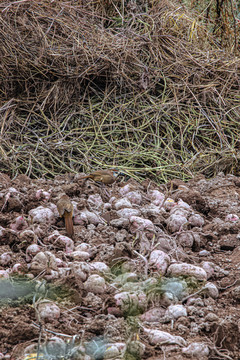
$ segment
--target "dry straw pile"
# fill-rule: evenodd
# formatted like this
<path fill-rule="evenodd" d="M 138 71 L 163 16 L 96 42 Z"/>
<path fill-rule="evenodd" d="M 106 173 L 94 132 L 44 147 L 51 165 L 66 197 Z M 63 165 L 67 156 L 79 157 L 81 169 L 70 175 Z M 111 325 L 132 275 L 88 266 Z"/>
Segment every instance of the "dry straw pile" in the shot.
<path fill-rule="evenodd" d="M 141 178 L 147 175 L 161 181 L 173 177 L 186 179 L 200 171 L 210 176 L 221 170 L 235 172 L 239 161 L 239 117 L 240 113 L 239 90 L 240 58 L 217 47 L 204 26 L 195 16 L 191 17 L 182 6 L 165 1 L 143 0 L 116 1 L 110 0 L 61 1 L 29 0 L 0 2 L 0 68 L 1 91 L 0 95 L 1 139 L 0 147 L 1 161 L 0 170 L 15 175 L 21 172 L 36 177 L 71 171 L 86 171 L 100 167 L 115 166 L 129 174 Z"/>

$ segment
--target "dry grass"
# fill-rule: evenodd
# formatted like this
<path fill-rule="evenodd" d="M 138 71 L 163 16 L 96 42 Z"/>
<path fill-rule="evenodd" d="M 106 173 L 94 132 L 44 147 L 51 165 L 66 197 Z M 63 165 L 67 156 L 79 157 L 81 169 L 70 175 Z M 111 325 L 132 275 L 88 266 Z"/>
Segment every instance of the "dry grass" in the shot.
<path fill-rule="evenodd" d="M 56 173 L 86 171 L 99 167 L 116 167 L 141 180 L 147 175 L 158 181 L 166 181 L 173 176 L 186 179 L 201 171 L 210 177 L 219 171 L 236 173 L 239 166 L 239 131 L 240 99 L 239 90 L 240 58 L 218 48 L 204 27 L 182 9 L 168 2 L 150 1 L 71 1 L 22 0 L 0 2 L 0 23 L 1 33 L 0 44 L 1 58 L 0 89 L 1 142 L 0 146 L 1 162 L 0 171 L 8 172 L 12 176 L 22 173 L 35 177 L 52 176 Z"/>

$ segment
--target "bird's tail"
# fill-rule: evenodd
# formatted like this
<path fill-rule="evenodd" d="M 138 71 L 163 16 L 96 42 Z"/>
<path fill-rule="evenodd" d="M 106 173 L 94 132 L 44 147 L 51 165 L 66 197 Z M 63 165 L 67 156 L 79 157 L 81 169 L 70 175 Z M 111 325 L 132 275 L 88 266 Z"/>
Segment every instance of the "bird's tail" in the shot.
<path fill-rule="evenodd" d="M 84 176 L 79 178 L 78 180 L 83 180 L 84 179 L 91 178 L 92 177 L 90 173 L 89 175 Z"/>
<path fill-rule="evenodd" d="M 73 222 L 72 217 L 72 213 L 68 212 L 70 213 L 65 212 L 64 216 L 65 222 L 66 231 L 68 236 L 72 238 L 74 234 Z"/>

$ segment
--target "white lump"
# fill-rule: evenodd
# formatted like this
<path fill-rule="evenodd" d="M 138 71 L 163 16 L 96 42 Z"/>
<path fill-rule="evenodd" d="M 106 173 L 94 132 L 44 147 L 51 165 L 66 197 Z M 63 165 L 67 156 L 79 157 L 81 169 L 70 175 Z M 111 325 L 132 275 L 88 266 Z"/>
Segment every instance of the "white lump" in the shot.
<path fill-rule="evenodd" d="M 84 289 L 89 292 L 91 292 L 94 294 L 103 294 L 106 290 L 106 283 L 104 278 L 97 274 L 93 274 L 88 277 L 84 284 Z"/>
<path fill-rule="evenodd" d="M 185 346 L 188 344 L 187 343 L 183 338 L 179 336 L 175 336 L 167 332 L 158 330 L 143 328 L 144 331 L 148 337 L 149 341 L 152 345 L 168 345 L 175 344 L 181 346 Z"/>
<path fill-rule="evenodd" d="M 46 207 L 40 206 L 36 208 L 29 211 L 30 222 L 31 221 L 34 223 L 55 224 L 55 217 L 53 211 Z"/>
<path fill-rule="evenodd" d="M 172 264 L 168 267 L 168 271 L 166 272 L 170 275 L 175 276 L 183 275 L 188 276 L 192 276 L 199 280 L 207 280 L 207 275 L 206 271 L 202 268 L 198 266 L 193 265 L 186 263 L 182 263 L 178 264 Z"/>

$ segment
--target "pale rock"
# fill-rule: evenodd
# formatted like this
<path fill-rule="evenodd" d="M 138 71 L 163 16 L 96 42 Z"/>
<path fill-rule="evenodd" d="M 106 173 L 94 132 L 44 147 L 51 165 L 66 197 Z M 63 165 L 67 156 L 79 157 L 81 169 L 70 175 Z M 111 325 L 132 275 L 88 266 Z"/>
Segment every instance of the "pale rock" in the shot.
<path fill-rule="evenodd" d="M 89 252 L 91 250 L 91 246 L 87 243 L 82 243 L 77 245 L 76 245 L 74 250 L 77 251 L 82 251 Z"/>
<path fill-rule="evenodd" d="M 58 270 L 58 277 L 62 279 L 67 279 L 65 278 L 69 277 L 71 270 L 71 268 L 69 267 L 60 267 Z"/>
<path fill-rule="evenodd" d="M 209 353 L 209 349 L 207 345 L 203 343 L 195 342 L 193 342 L 187 347 L 182 348 L 182 352 L 187 356 L 196 359 L 204 359 L 204 357 L 208 357 Z"/>
<path fill-rule="evenodd" d="M 139 307 L 139 308 L 143 309 L 146 307 L 147 303 L 147 298 L 146 294 L 142 291 L 133 291 L 135 292 L 126 291 L 124 292 L 121 292 L 114 295 L 114 298 L 116 302 L 116 305 L 122 307 L 124 311 L 125 310 L 131 309 L 135 307 Z"/>
<path fill-rule="evenodd" d="M 81 213 L 75 215 L 73 219 L 73 224 L 76 225 L 80 225 L 84 226 L 90 223 L 89 222 L 86 212 L 85 214 L 85 212 L 81 212 Z"/>
<path fill-rule="evenodd" d="M 167 220 L 168 229 L 172 232 L 176 232 L 180 230 L 181 230 L 182 226 L 188 222 L 186 217 L 185 216 L 172 214 L 172 216 L 171 214 Z"/>
<path fill-rule="evenodd" d="M 51 244 L 60 236 L 60 232 L 58 230 L 54 230 L 46 239 L 46 241 L 45 239 L 46 243 L 51 243 Z"/>
<path fill-rule="evenodd" d="M 201 227 L 203 226 L 205 222 L 203 217 L 201 215 L 197 214 L 194 214 L 190 216 L 188 220 L 191 225 L 195 227 Z"/>
<path fill-rule="evenodd" d="M 26 243 L 37 242 L 38 238 L 34 231 L 30 230 L 31 229 L 27 229 L 22 231 L 18 234 L 18 236 L 21 240 L 21 241 Z"/>
<path fill-rule="evenodd" d="M 126 350 L 126 346 L 127 347 L 125 343 L 109 343 L 111 344 L 107 344 L 106 349 L 104 353 L 104 359 L 116 359 L 116 357 L 120 357 L 122 358 Z"/>
<path fill-rule="evenodd" d="M 187 301 L 187 306 L 193 306 L 193 305 L 197 306 L 204 307 L 204 302 L 202 298 L 198 297 L 190 297 Z"/>
<path fill-rule="evenodd" d="M 199 251 L 199 256 L 204 257 L 209 256 L 207 257 L 211 256 L 211 255 L 210 251 L 204 249 L 204 250 Z"/>
<path fill-rule="evenodd" d="M 55 255 L 48 251 L 44 252 L 41 251 L 37 253 L 32 260 L 30 267 L 31 271 L 42 272 L 40 271 L 46 270 L 51 268 L 53 270 L 57 270 L 57 263 Z"/>
<path fill-rule="evenodd" d="M 112 206 L 110 202 L 108 203 L 104 203 L 103 208 L 105 211 L 110 211 L 112 208 Z"/>
<path fill-rule="evenodd" d="M 74 243 L 72 239 L 68 237 L 63 235 L 59 235 L 56 239 L 53 244 L 56 246 L 60 247 L 65 249 L 65 253 L 68 254 L 72 253 L 72 252 L 74 248 Z"/>
<path fill-rule="evenodd" d="M 187 203 L 181 199 L 179 199 L 177 204 L 181 207 L 189 210 L 191 209 L 191 206 Z"/>
<path fill-rule="evenodd" d="M 185 317 L 187 316 L 187 312 L 186 308 L 182 305 L 178 304 L 180 305 L 171 305 L 167 308 L 166 313 L 166 317 L 170 318 L 171 319 L 178 319 L 180 317 Z"/>
<path fill-rule="evenodd" d="M 86 281 L 87 278 L 90 272 L 90 264 L 89 264 L 85 262 L 80 262 L 74 261 L 71 265 L 71 270 L 75 278 L 81 281 Z"/>
<path fill-rule="evenodd" d="M 125 195 L 129 201 L 133 204 L 138 205 L 140 205 L 142 201 L 142 196 L 140 192 L 138 191 L 131 191 L 129 192 Z"/>
<path fill-rule="evenodd" d="M 128 237 L 128 232 L 124 229 L 120 229 L 122 230 L 117 231 L 115 235 L 115 238 L 116 242 L 121 242 L 126 241 L 126 240 Z"/>
<path fill-rule="evenodd" d="M 36 353 L 37 351 L 37 343 L 33 344 L 35 343 L 32 344 L 28 346 L 24 347 L 24 354 L 28 356 L 30 356 L 31 353 Z M 25 360 L 25 357 L 24 358 Z"/>
<path fill-rule="evenodd" d="M 107 265 L 103 262 L 91 262 L 90 265 L 90 269 L 91 273 L 96 272 L 101 274 L 105 274 L 110 273 L 110 269 L 108 265 Z"/>
<path fill-rule="evenodd" d="M 166 309 L 165 309 L 162 307 L 157 307 L 149 310 L 140 316 L 141 321 L 152 322 L 160 322 L 160 321 L 165 315 Z"/>
<path fill-rule="evenodd" d="M 5 229 L 6 230 L 4 227 L 0 226 L 0 239 L 4 237 L 5 233 Z"/>
<path fill-rule="evenodd" d="M 57 357 L 64 358 L 64 356 L 66 353 L 66 349 L 68 345 L 64 340 L 56 336 L 51 336 L 46 343 L 45 347 L 46 345 L 47 354 L 49 354 L 51 358 L 53 355 L 57 354 Z"/>
<path fill-rule="evenodd" d="M 219 297 L 219 293 L 218 289 L 215 284 L 214 284 L 210 282 L 208 282 L 207 284 L 206 282 L 205 288 L 207 293 L 211 298 L 216 299 Z"/>
<path fill-rule="evenodd" d="M 98 225 L 97 226 L 93 224 L 88 224 L 87 227 L 87 231 L 88 229 L 91 233 L 92 234 L 94 235 L 95 233 L 95 231 L 94 231 Z"/>
<path fill-rule="evenodd" d="M 46 322 L 54 322 L 59 319 L 61 313 L 60 309 L 56 304 L 52 302 L 47 300 L 43 300 L 37 304 L 38 315 L 40 318 L 40 320 L 42 320 Z"/>
<path fill-rule="evenodd" d="M 127 184 L 121 188 L 120 191 L 119 191 L 122 196 L 126 195 L 126 194 L 132 190 L 132 188 L 130 184 Z"/>
<path fill-rule="evenodd" d="M 46 269 L 48 262 L 48 258 L 45 254 L 45 253 L 41 251 L 37 253 L 32 260 L 30 267 L 31 270 L 36 270 L 40 272 Z"/>
<path fill-rule="evenodd" d="M 0 270 L 0 278 L 7 278 L 5 279 L 9 278 L 9 271 L 7 270 Z"/>
<path fill-rule="evenodd" d="M 187 309 L 187 311 L 189 316 L 193 316 L 202 317 L 203 319 L 204 315 L 204 311 L 203 309 L 199 309 L 199 307 L 191 305 L 192 306 L 188 306 Z"/>
<path fill-rule="evenodd" d="M 51 211 L 52 210 L 53 213 L 56 219 L 57 218 L 59 217 L 59 214 L 56 204 L 52 203 L 48 203 L 48 207 Z"/>
<path fill-rule="evenodd" d="M 131 216 L 129 220 L 131 225 L 131 232 L 143 231 L 144 230 L 155 232 L 155 228 L 154 225 L 151 220 L 139 217 L 140 216 Z"/>
<path fill-rule="evenodd" d="M 176 207 L 176 202 L 172 199 L 171 198 L 167 198 L 163 205 L 164 209 L 168 211 L 171 210 L 175 205 Z"/>
<path fill-rule="evenodd" d="M 233 299 L 238 303 L 240 303 L 240 286 L 236 286 L 236 287 L 232 289 L 231 294 Z"/>
<path fill-rule="evenodd" d="M 28 224 L 24 217 L 24 216 L 21 215 L 16 218 L 15 218 L 14 222 L 10 224 L 9 228 L 15 231 L 20 231 L 27 228 L 28 226 Z"/>
<path fill-rule="evenodd" d="M 103 294 L 106 290 L 106 284 L 105 279 L 97 274 L 93 274 L 88 277 L 88 278 L 84 283 L 84 289 L 89 292 L 91 292 L 94 294 Z"/>
<path fill-rule="evenodd" d="M 209 322 L 218 322 L 219 320 L 219 318 L 216 314 L 212 313 L 208 313 L 205 317 L 204 321 Z"/>
<path fill-rule="evenodd" d="M 13 256 L 12 252 L 3 252 L 5 253 L 1 254 L 0 259 L 0 264 L 1 266 L 5 266 L 9 264 L 10 263 L 12 259 L 12 254 Z"/>
<path fill-rule="evenodd" d="M 122 209 L 121 209 L 117 211 L 117 215 L 121 218 L 125 218 L 128 219 L 133 216 L 137 216 L 140 215 L 140 211 L 136 209 L 130 208 L 124 208 Z"/>
<path fill-rule="evenodd" d="M 176 276 L 182 275 L 185 276 L 192 276 L 199 280 L 207 280 L 207 274 L 205 270 L 201 268 L 201 267 L 186 263 L 183 263 L 179 264 L 171 264 L 168 268 L 167 272 L 169 275 Z"/>
<path fill-rule="evenodd" d="M 39 189 L 36 191 L 36 195 L 35 195 L 38 201 L 39 200 L 41 199 L 47 201 L 50 199 L 51 195 L 51 193 L 43 190 L 44 189 Z"/>
<path fill-rule="evenodd" d="M 178 244 L 182 246 L 184 248 L 192 248 L 192 247 L 194 243 L 194 236 L 192 232 L 184 231 L 182 232 L 180 232 L 177 237 Z"/>
<path fill-rule="evenodd" d="M 89 195 L 89 196 L 87 201 L 89 205 L 93 208 L 100 209 L 103 205 L 103 201 L 100 194 L 93 194 Z"/>
<path fill-rule="evenodd" d="M 207 275 L 207 279 L 211 278 L 214 274 L 215 270 L 215 264 L 213 262 L 205 261 L 204 262 L 200 262 L 202 263 L 200 264 L 202 268 L 206 271 Z"/>
<path fill-rule="evenodd" d="M 114 204 L 115 209 L 118 210 L 126 208 L 132 208 L 132 205 L 130 201 L 126 198 L 120 198 L 122 199 L 118 199 Z"/>
<path fill-rule="evenodd" d="M 94 309 L 94 308 L 98 307 L 98 308 L 100 307 L 101 308 L 103 304 L 103 302 L 101 298 L 101 297 L 98 296 L 90 292 L 88 292 L 86 296 L 84 298 L 84 302 L 85 306 L 89 306 L 89 307 Z"/>
<path fill-rule="evenodd" d="M 181 216 L 187 218 L 188 218 L 188 217 L 190 213 L 189 209 L 184 208 L 178 205 L 174 206 L 170 211 L 170 215 L 176 215 Z"/>
<path fill-rule="evenodd" d="M 157 239 L 156 249 L 161 250 L 166 253 L 172 252 L 172 250 L 177 248 L 177 246 L 175 240 L 171 237 L 166 234 L 162 233 Z"/>
<path fill-rule="evenodd" d="M 228 214 L 227 216 L 226 214 L 225 221 L 228 222 L 235 222 L 239 220 L 239 216 L 235 214 Z"/>
<path fill-rule="evenodd" d="M 165 197 L 165 195 L 161 192 L 157 190 L 150 190 L 148 193 L 149 196 L 151 200 L 153 205 L 160 207 L 163 205 Z"/>
<path fill-rule="evenodd" d="M 35 244 L 32 244 L 28 246 L 26 250 L 26 261 L 29 262 L 30 262 L 33 257 L 39 252 L 41 251 L 41 249 L 39 245 Z"/>
<path fill-rule="evenodd" d="M 116 196 L 112 196 L 109 200 L 109 202 L 111 205 L 111 207 L 113 203 L 117 200 Z"/>
<path fill-rule="evenodd" d="M 12 275 L 13 274 L 16 273 L 16 274 L 23 275 L 25 271 L 24 268 L 23 264 L 19 263 L 15 263 L 17 264 L 14 264 L 10 271 Z"/>
<path fill-rule="evenodd" d="M 111 220 L 110 223 L 111 226 L 122 229 L 123 228 L 128 228 L 129 222 L 128 218 L 124 218 L 122 217 L 120 218 Z"/>
<path fill-rule="evenodd" d="M 55 217 L 53 212 L 51 209 L 41 206 L 38 207 L 33 209 L 32 208 L 29 212 L 29 219 L 30 223 L 36 223 L 53 224 L 55 223 Z"/>
<path fill-rule="evenodd" d="M 72 252 L 68 255 L 72 258 L 73 258 L 73 261 L 85 261 L 89 259 L 90 258 L 90 254 L 89 253 L 85 251 L 76 250 Z"/>
<path fill-rule="evenodd" d="M 168 345 L 175 344 L 181 346 L 185 346 L 188 344 L 187 343 L 183 338 L 179 336 L 175 336 L 167 332 L 158 330 L 155 330 L 143 328 L 143 331 L 147 334 L 150 344 L 155 345 Z"/>
<path fill-rule="evenodd" d="M 82 225 L 80 220 L 82 220 L 83 224 L 88 224 L 88 223 L 92 224 L 97 225 L 101 223 L 103 224 L 104 222 L 98 215 L 93 212 L 89 211 L 86 209 L 84 209 L 78 214 L 74 217 L 74 223 Z"/>
<path fill-rule="evenodd" d="M 162 209 L 159 207 L 153 204 L 148 204 L 150 205 L 147 205 L 143 207 L 142 206 L 141 212 L 144 217 L 148 217 L 152 216 L 156 217 L 160 214 L 164 212 L 164 209 Z"/>
<path fill-rule="evenodd" d="M 146 348 L 145 344 L 144 344 L 138 340 L 134 340 L 136 341 L 130 341 L 127 346 L 127 351 L 136 359 L 141 359 L 143 356 Z"/>
<path fill-rule="evenodd" d="M 164 275 L 165 275 L 167 268 L 170 263 L 170 258 L 167 254 L 160 250 L 153 250 L 150 255 L 149 261 L 149 265 L 158 270 L 159 274 Z"/>

